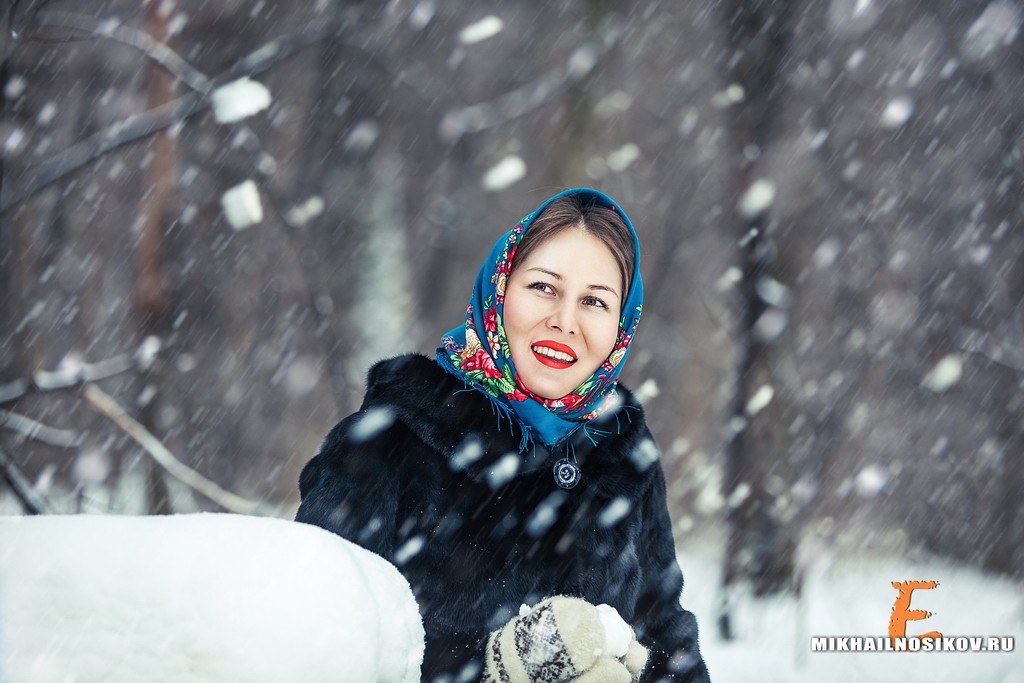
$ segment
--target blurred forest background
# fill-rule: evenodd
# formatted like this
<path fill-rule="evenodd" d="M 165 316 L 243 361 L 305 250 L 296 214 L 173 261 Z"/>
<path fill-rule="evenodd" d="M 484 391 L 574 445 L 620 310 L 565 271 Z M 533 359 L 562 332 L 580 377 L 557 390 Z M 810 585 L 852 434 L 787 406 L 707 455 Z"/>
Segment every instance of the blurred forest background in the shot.
<path fill-rule="evenodd" d="M 803 569 L 825 553 L 932 552 L 1017 578 L 1024 576 L 1024 50 L 1020 1 L 902 3 L 888 0 L 553 1 L 20 0 L 4 3 L 0 313 L 0 511 L 160 513 L 219 508 L 184 471 L 155 464 L 161 446 L 213 484 L 285 517 L 296 509 L 298 474 L 332 424 L 359 406 L 366 369 L 377 359 L 412 350 L 432 354 L 441 333 L 462 322 L 474 272 L 495 238 L 550 194 L 570 186 L 597 186 L 621 203 L 641 233 L 647 299 L 638 342 L 623 380 L 645 397 L 651 427 L 662 448 L 678 541 L 706 532 L 728 539 L 722 581 L 766 592 L 797 585 Z M 270 106 L 236 122 L 219 122 L 210 110 L 213 91 L 245 75 L 269 89 Z M 261 219 L 245 227 L 226 218 L 221 198 L 248 180 L 258 196 Z M 159 441 L 143 448 L 136 423 Z"/>

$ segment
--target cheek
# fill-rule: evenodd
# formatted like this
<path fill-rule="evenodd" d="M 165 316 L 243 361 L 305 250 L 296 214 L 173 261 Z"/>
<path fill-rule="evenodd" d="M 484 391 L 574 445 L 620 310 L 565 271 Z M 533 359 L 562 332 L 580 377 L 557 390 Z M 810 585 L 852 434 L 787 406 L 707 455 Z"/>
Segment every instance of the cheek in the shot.
<path fill-rule="evenodd" d="M 521 297 L 510 294 L 506 298 L 504 303 L 502 320 L 506 335 L 510 345 L 518 341 L 520 334 L 526 326 L 527 312 L 523 305 Z"/>
<path fill-rule="evenodd" d="M 610 355 L 614 347 L 618 331 L 618 320 L 611 321 L 601 321 L 593 325 L 590 330 L 588 336 L 588 343 L 589 349 L 595 356 L 599 356 L 602 361 Z"/>

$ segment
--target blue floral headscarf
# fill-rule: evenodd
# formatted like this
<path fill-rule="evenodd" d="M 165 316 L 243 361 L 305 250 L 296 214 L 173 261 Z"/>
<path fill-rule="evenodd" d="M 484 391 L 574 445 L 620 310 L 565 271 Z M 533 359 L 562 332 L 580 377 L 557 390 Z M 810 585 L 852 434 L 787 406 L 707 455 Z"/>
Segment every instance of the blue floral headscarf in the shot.
<path fill-rule="evenodd" d="M 486 394 L 515 418 L 524 433 L 523 448 L 533 438 L 550 447 L 563 441 L 577 429 L 618 403 L 616 387 L 619 375 L 627 357 L 642 310 L 643 288 L 640 273 L 640 249 L 637 235 L 628 217 L 607 195 L 593 189 L 577 188 L 554 195 L 525 217 L 496 242 L 478 273 L 463 325 L 445 334 L 437 351 L 437 360 L 444 369 L 463 380 L 467 385 Z M 545 399 L 533 393 L 520 381 L 510 353 L 503 322 L 505 290 L 517 247 L 534 221 L 552 201 L 565 196 L 581 196 L 618 213 L 632 235 L 635 256 L 630 288 L 620 315 L 616 342 L 609 356 L 592 375 L 570 393 L 558 399 Z"/>

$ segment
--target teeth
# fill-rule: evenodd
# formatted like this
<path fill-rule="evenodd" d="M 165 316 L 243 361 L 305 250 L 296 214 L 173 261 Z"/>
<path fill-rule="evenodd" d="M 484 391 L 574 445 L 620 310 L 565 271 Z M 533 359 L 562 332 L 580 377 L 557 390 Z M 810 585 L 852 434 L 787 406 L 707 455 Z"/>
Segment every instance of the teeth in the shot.
<path fill-rule="evenodd" d="M 534 352 L 549 358 L 565 362 L 575 362 L 576 359 L 568 354 L 548 348 L 548 347 L 535 345 L 531 347 Z"/>

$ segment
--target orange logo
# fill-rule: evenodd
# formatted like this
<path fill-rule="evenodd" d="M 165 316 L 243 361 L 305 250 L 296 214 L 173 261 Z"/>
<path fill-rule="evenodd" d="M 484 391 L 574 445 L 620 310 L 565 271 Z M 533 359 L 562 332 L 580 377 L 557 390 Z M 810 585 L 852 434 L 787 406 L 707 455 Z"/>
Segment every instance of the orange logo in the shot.
<path fill-rule="evenodd" d="M 911 610 L 910 606 L 913 590 L 934 589 L 940 584 L 936 581 L 905 581 L 903 582 L 891 582 L 892 586 L 899 591 L 898 595 L 894 603 L 889 623 L 888 634 L 891 639 L 900 638 L 906 638 L 906 627 L 907 621 L 916 620 L 921 620 L 931 617 L 933 613 L 922 610 Z M 942 634 L 936 630 L 917 636 L 921 639 L 937 639 L 942 638 Z"/>

